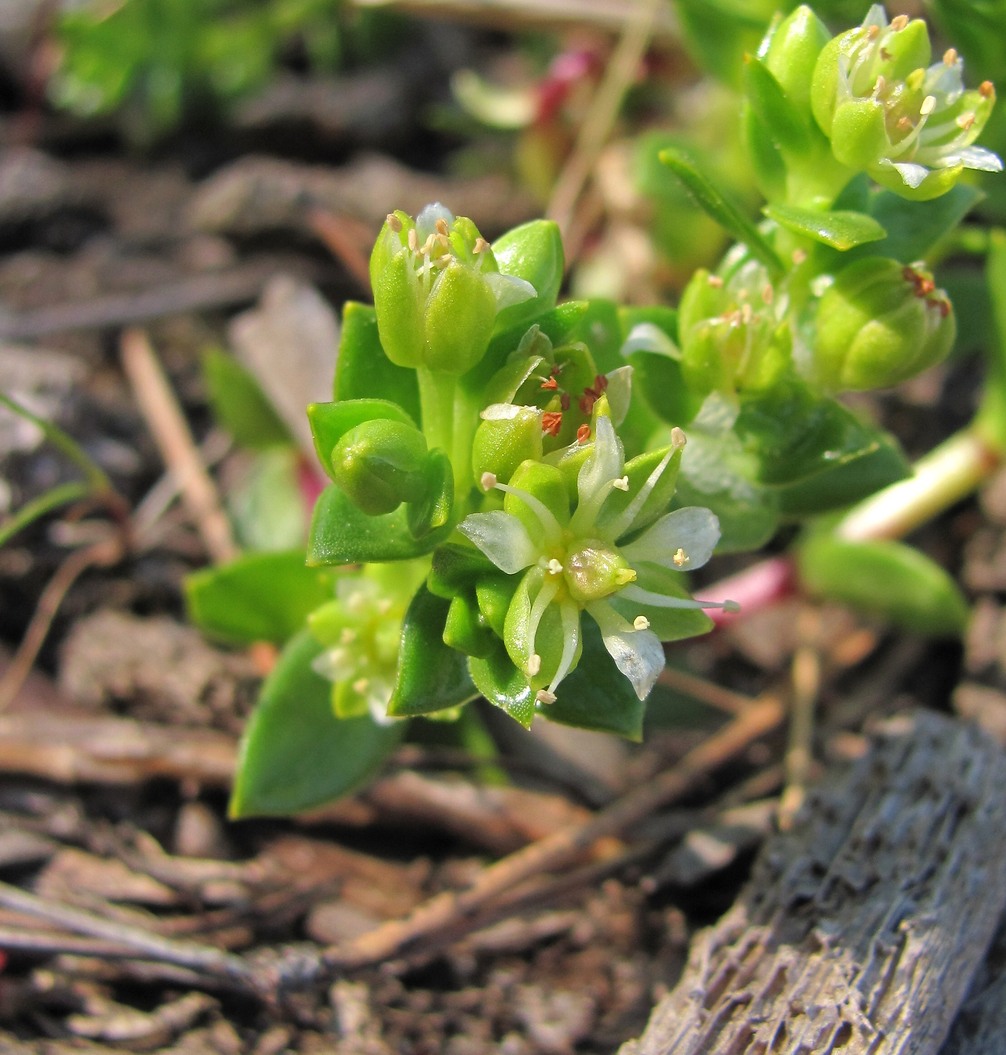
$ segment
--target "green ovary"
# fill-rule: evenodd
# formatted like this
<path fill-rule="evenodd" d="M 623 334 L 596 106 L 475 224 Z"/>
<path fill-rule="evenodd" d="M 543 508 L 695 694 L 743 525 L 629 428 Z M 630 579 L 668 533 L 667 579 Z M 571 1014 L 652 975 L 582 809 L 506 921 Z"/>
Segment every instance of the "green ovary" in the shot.
<path fill-rule="evenodd" d="M 623 557 L 600 540 L 589 539 L 579 543 L 574 549 L 569 551 L 563 564 L 563 574 L 571 598 L 582 606 L 609 596 L 635 580 L 636 574 Z"/>

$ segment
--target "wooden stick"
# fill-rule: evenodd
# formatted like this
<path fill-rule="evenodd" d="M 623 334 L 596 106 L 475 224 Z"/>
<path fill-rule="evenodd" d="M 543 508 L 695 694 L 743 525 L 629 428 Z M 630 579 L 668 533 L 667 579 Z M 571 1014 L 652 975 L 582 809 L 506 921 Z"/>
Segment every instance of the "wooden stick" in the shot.
<path fill-rule="evenodd" d="M 977 728 L 922 710 L 887 721 L 876 731 L 871 750 L 814 791 L 792 831 L 777 834 L 764 845 L 748 885 L 725 918 L 694 941 L 688 967 L 672 992 L 656 1007 L 644 1036 L 621 1047 L 620 1055 L 732 1055 L 743 1052 L 861 1055 L 937 1055 L 1006 905 L 1006 829 L 1001 820 L 1006 796 L 1006 753 Z"/>
<path fill-rule="evenodd" d="M 638 823 L 656 809 L 665 807 L 683 796 L 711 772 L 742 754 L 750 745 L 780 725 L 785 713 L 779 700 L 768 695 L 752 704 L 747 710 L 689 752 L 677 765 L 613 803 L 584 823 L 561 830 L 518 851 L 488 867 L 470 888 L 460 893 L 449 892 L 433 897 L 404 920 L 388 922 L 347 945 L 331 947 L 324 952 L 324 964 L 332 973 L 371 965 L 399 956 L 442 929 L 456 929 L 460 920 L 477 916 L 484 907 L 521 882 L 579 858 L 599 839 L 610 837 Z"/>
<path fill-rule="evenodd" d="M 216 488 L 202 461 L 185 419 L 146 335 L 141 330 L 131 329 L 123 333 L 121 341 L 121 360 L 138 402 L 168 468 L 175 474 L 185 507 L 192 518 L 212 559 L 219 564 L 235 558 L 239 552 Z"/>

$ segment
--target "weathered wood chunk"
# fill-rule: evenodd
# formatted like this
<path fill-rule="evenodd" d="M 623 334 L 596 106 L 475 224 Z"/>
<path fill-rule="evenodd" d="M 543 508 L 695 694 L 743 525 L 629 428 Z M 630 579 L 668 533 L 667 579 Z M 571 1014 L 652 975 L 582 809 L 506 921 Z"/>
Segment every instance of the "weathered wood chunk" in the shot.
<path fill-rule="evenodd" d="M 919 710 L 877 726 L 869 752 L 822 784 L 812 795 L 790 831 L 774 835 L 761 850 L 748 885 L 724 919 L 697 938 L 684 976 L 654 1010 L 644 1036 L 621 1047 L 619 1055 L 934 1055 L 940 1049 L 1006 907 L 1006 753 L 975 727 Z"/>

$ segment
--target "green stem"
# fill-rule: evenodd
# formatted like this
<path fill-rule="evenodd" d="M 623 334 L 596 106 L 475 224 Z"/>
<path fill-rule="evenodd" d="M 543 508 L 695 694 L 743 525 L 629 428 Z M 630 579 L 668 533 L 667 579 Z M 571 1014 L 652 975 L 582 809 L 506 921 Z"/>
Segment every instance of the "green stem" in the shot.
<path fill-rule="evenodd" d="M 852 541 L 901 538 L 972 493 L 1003 462 L 1003 454 L 989 445 L 976 427 L 971 426 L 952 436 L 916 463 L 913 475 L 886 488 L 857 505 L 845 515 L 834 530 L 838 537 Z"/>

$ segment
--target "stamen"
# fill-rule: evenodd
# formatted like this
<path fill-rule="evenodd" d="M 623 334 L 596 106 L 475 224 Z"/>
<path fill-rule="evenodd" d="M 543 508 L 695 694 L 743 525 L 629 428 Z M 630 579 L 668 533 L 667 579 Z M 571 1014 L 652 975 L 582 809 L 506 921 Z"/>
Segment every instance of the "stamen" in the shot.
<path fill-rule="evenodd" d="M 526 668 L 526 672 L 529 677 L 534 677 L 540 672 L 542 661 L 541 657 L 538 653 L 533 653 L 528 661 Z"/>
<path fill-rule="evenodd" d="M 807 252 L 801 248 L 797 248 L 791 253 L 791 258 L 794 265 L 799 266 L 806 262 L 807 258 Z"/>
<path fill-rule="evenodd" d="M 484 252 L 490 248 L 490 243 L 485 239 L 479 235 L 474 244 L 473 251 L 476 255 Z"/>
<path fill-rule="evenodd" d="M 893 32 L 899 32 L 907 26 L 909 22 L 909 17 L 905 14 L 899 14 L 891 21 L 890 28 Z"/>
<path fill-rule="evenodd" d="M 671 442 L 675 449 L 683 449 L 687 443 L 687 437 L 683 430 L 680 427 L 674 426 L 671 431 Z"/>
<path fill-rule="evenodd" d="M 542 415 L 542 431 L 546 434 L 554 437 L 559 435 L 562 423 L 562 412 L 544 412 Z"/>
<path fill-rule="evenodd" d="M 766 282 L 761 291 L 761 296 L 764 304 L 771 305 L 774 300 L 774 289 L 772 285 Z"/>
<path fill-rule="evenodd" d="M 994 85 L 991 81 L 987 80 L 981 83 L 977 89 L 980 95 L 984 98 L 990 98 L 994 97 L 995 93 Z"/>
<path fill-rule="evenodd" d="M 920 108 L 920 115 L 925 117 L 932 113 L 938 103 L 934 95 L 928 95 L 924 98 Z"/>
<path fill-rule="evenodd" d="M 485 491 L 491 490 L 497 487 L 498 483 L 496 475 L 491 472 L 487 471 L 482 474 L 480 480 L 480 484 Z"/>
<path fill-rule="evenodd" d="M 551 376 L 541 382 L 540 388 L 546 390 L 556 390 L 558 387 L 557 379 Z"/>
<path fill-rule="evenodd" d="M 482 479 L 484 484 L 486 477 L 491 476 L 495 482 L 493 486 L 505 493 L 512 494 L 523 502 L 538 519 L 545 535 L 545 542 L 547 546 L 552 547 L 557 546 L 561 540 L 562 529 L 554 514 L 546 505 L 533 495 L 522 489 L 498 482 L 494 474 L 484 473 Z"/>
<path fill-rule="evenodd" d="M 576 440 L 578 444 L 584 444 L 588 442 L 590 438 L 590 426 L 586 424 L 582 424 L 578 428 L 576 436 Z"/>
<path fill-rule="evenodd" d="M 534 649 L 538 627 L 549 605 L 554 600 L 559 588 L 558 583 L 552 579 L 546 579 L 535 599 L 528 617 L 528 643 L 532 650 Z"/>
<path fill-rule="evenodd" d="M 397 233 L 402 230 L 402 221 L 393 213 L 389 213 L 386 218 L 386 223 L 391 230 Z"/>
<path fill-rule="evenodd" d="M 353 691 L 360 695 L 366 692 L 370 683 L 368 678 L 360 678 L 352 683 L 352 687 Z"/>
<path fill-rule="evenodd" d="M 627 493 L 629 489 L 629 480 L 627 474 L 619 478 L 612 481 L 612 487 Z"/>
<path fill-rule="evenodd" d="M 418 235 L 415 228 L 411 228 L 408 233 L 408 247 L 412 253 L 417 253 L 419 250 Z"/>
<path fill-rule="evenodd" d="M 672 560 L 675 566 L 679 568 L 684 567 L 689 562 L 689 558 L 683 549 L 679 547 L 673 555 Z"/>
<path fill-rule="evenodd" d="M 942 60 L 947 67 L 952 67 L 958 61 L 958 52 L 953 48 L 949 48 L 944 52 Z"/>
<path fill-rule="evenodd" d="M 549 705 L 555 703 L 557 698 L 555 694 L 545 689 L 539 689 L 536 694 L 536 701 L 542 704 Z"/>
<path fill-rule="evenodd" d="M 721 276 L 710 274 L 707 278 L 707 282 L 710 287 L 718 289 L 722 288 L 724 284 L 724 280 Z"/>
<path fill-rule="evenodd" d="M 548 572 L 554 575 L 562 574 L 564 568 L 561 562 L 555 558 L 551 558 L 546 565 Z"/>
<path fill-rule="evenodd" d="M 651 624 L 647 617 L 643 615 L 639 615 L 633 619 L 633 629 L 637 631 L 647 630 Z"/>
<path fill-rule="evenodd" d="M 974 112 L 969 111 L 958 116 L 955 120 L 956 125 L 964 131 L 968 131 L 974 124 L 976 120 L 976 116 Z"/>
<path fill-rule="evenodd" d="M 344 628 L 340 634 L 340 644 L 351 644 L 357 639 L 357 632 L 350 628 Z"/>
<path fill-rule="evenodd" d="M 449 236 L 449 226 L 445 218 L 441 217 L 436 220 L 435 227 L 437 233 L 445 237 Z"/>
<path fill-rule="evenodd" d="M 693 609 L 707 609 L 718 608 L 727 611 L 739 611 L 739 605 L 735 602 L 730 600 L 721 602 L 679 598 L 653 592 L 634 585 L 627 585 L 621 595 L 626 601 L 633 601 L 654 607 Z"/>
<path fill-rule="evenodd" d="M 638 492 L 615 520 L 607 532 L 610 538 L 617 540 L 629 530 L 666 469 L 672 457 L 680 447 L 673 442 L 675 438 L 674 432 L 681 433 L 682 442 L 679 446 L 684 446 L 684 434 L 676 427 L 672 431 L 672 446 L 651 473 Z"/>

